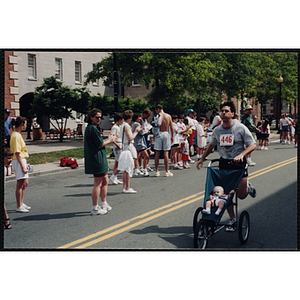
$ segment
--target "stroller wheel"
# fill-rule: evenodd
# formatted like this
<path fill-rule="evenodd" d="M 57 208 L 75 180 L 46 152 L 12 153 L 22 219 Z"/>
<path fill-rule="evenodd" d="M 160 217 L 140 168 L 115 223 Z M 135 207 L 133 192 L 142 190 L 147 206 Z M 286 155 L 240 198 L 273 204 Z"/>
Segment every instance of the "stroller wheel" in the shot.
<path fill-rule="evenodd" d="M 201 220 L 196 226 L 194 234 L 194 248 L 203 249 L 204 249 L 207 247 L 208 241 L 208 228 L 207 223 L 205 220 Z"/>
<path fill-rule="evenodd" d="M 193 220 L 193 231 L 195 234 L 195 229 L 201 217 L 201 214 L 200 214 L 203 209 L 202 207 L 198 207 L 196 211 L 195 212 Z"/>
<path fill-rule="evenodd" d="M 244 245 L 247 241 L 249 237 L 250 227 L 250 220 L 249 213 L 246 211 L 242 211 L 242 212 L 239 218 L 238 227 L 238 233 L 240 242 Z"/>

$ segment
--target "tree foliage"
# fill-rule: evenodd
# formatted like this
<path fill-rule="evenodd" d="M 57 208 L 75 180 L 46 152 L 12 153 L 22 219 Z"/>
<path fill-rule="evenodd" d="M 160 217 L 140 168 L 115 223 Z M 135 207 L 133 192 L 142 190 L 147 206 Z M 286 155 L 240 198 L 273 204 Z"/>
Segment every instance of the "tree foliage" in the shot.
<path fill-rule="evenodd" d="M 53 76 L 48 78 L 44 78 L 42 85 L 36 88 L 34 94 L 34 100 L 30 111 L 30 115 L 34 115 L 40 118 L 47 116 L 50 122 L 60 133 L 60 140 L 62 142 L 68 118 L 74 119 L 72 111 L 76 111 L 80 113 L 85 113 L 90 100 L 90 96 L 89 92 L 86 88 L 76 89 L 72 89 L 69 87 L 64 85 Z"/>
<path fill-rule="evenodd" d="M 151 109 L 159 102 L 171 113 L 179 113 L 186 112 L 187 108 L 194 108 L 198 113 L 204 113 L 219 106 L 219 103 L 225 99 L 230 99 L 234 97 L 241 101 L 245 96 L 249 98 L 254 97 L 262 104 L 272 101 L 277 99 L 279 89 L 278 78 L 281 74 L 285 81 L 282 85 L 282 96 L 289 104 L 297 100 L 298 63 L 298 53 L 240 52 L 203 53 L 199 52 L 192 53 L 174 52 L 167 53 L 145 52 L 133 52 L 131 53 L 117 53 L 117 65 L 120 72 L 122 86 L 131 86 L 132 81 L 136 80 L 147 88 L 152 88 L 146 98 Z M 97 63 L 94 69 L 86 75 L 86 83 L 100 78 L 104 81 L 104 85 L 110 85 L 113 81 L 113 55 L 104 58 L 101 62 Z"/>

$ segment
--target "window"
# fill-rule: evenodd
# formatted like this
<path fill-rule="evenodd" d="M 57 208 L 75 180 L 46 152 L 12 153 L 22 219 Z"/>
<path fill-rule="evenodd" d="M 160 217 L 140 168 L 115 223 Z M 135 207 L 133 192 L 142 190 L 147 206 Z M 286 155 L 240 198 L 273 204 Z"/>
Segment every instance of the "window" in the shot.
<path fill-rule="evenodd" d="M 141 85 L 138 81 L 134 80 L 132 82 L 132 86 L 141 86 Z"/>
<path fill-rule="evenodd" d="M 81 62 L 77 61 L 75 61 L 75 83 L 82 83 L 82 77 Z"/>
<path fill-rule="evenodd" d="M 93 82 L 94 87 L 95 86 L 99 86 L 99 79 L 98 77 L 95 81 L 96 82 Z M 97 64 L 93 64 L 93 70 L 94 68 L 96 65 Z"/>
<path fill-rule="evenodd" d="M 61 81 L 63 80 L 62 67 L 62 59 L 58 58 L 55 58 L 55 77 L 56 79 Z"/>
<path fill-rule="evenodd" d="M 36 55 L 28 54 L 28 79 L 35 79 L 33 80 L 37 79 L 36 64 Z"/>

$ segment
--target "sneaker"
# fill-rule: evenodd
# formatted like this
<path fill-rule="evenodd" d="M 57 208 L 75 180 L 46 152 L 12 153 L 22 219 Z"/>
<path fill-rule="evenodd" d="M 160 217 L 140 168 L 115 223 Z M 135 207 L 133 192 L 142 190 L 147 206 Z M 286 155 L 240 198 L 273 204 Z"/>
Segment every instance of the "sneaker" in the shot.
<path fill-rule="evenodd" d="M 196 162 L 194 160 L 190 159 L 189 162 L 190 164 L 194 164 Z"/>
<path fill-rule="evenodd" d="M 97 208 L 92 210 L 91 213 L 92 217 L 94 215 L 103 215 L 108 213 L 108 211 L 106 209 L 102 208 L 98 205 Z"/>
<path fill-rule="evenodd" d="M 174 169 L 181 170 L 184 168 L 182 167 L 181 166 L 177 164 L 174 168 Z"/>
<path fill-rule="evenodd" d="M 134 175 L 139 176 L 137 175 L 141 175 L 141 173 L 139 169 L 135 169 L 135 171 Z"/>
<path fill-rule="evenodd" d="M 155 173 L 155 177 L 159 177 L 160 175 L 160 171 L 158 171 Z"/>
<path fill-rule="evenodd" d="M 153 172 L 153 169 L 151 167 L 147 166 L 147 171 L 152 172 Z"/>
<path fill-rule="evenodd" d="M 30 211 L 23 206 L 21 206 L 15 210 L 17 211 L 15 212 L 26 213 Z"/>
<path fill-rule="evenodd" d="M 263 146 L 262 145 L 261 150 L 264 150 L 266 148 Z"/>
<path fill-rule="evenodd" d="M 101 208 L 104 210 L 110 211 L 111 209 L 112 211 L 112 207 L 107 203 L 106 204 L 102 204 Z"/>
<path fill-rule="evenodd" d="M 190 165 L 186 164 L 188 165 L 183 166 L 184 169 L 190 169 Z"/>
<path fill-rule="evenodd" d="M 263 147 L 265 148 L 263 149 L 267 151 L 269 149 L 267 147 Z"/>
<path fill-rule="evenodd" d="M 149 174 L 147 170 L 145 168 L 144 173 L 144 177 L 149 177 Z"/>
<path fill-rule="evenodd" d="M 128 190 L 123 189 L 123 193 L 128 194 L 134 194 L 138 192 L 136 191 L 131 188 Z"/>
<path fill-rule="evenodd" d="M 118 181 L 116 177 L 114 176 L 116 175 L 112 175 L 109 179 L 113 184 L 118 185 Z"/>
<path fill-rule="evenodd" d="M 236 220 L 234 219 L 230 219 L 229 223 L 228 221 L 228 226 L 226 228 L 226 232 L 234 232 L 236 229 L 236 225 L 235 227 Z"/>
<path fill-rule="evenodd" d="M 32 208 L 24 203 L 22 205 L 25 209 L 30 210 Z"/>
<path fill-rule="evenodd" d="M 173 173 L 172 173 L 169 171 L 165 173 L 165 177 L 172 177 L 173 175 Z"/>
<path fill-rule="evenodd" d="M 117 179 L 116 180 L 118 184 L 123 184 L 123 182 Z"/>
<path fill-rule="evenodd" d="M 288 141 L 289 146 L 290 145 L 290 141 Z"/>
<path fill-rule="evenodd" d="M 256 164 L 256 163 L 252 161 L 252 160 L 248 158 L 247 161 L 248 166 L 255 166 Z"/>
<path fill-rule="evenodd" d="M 260 146 L 258 146 L 257 150 L 261 150 L 262 147 Z"/>
<path fill-rule="evenodd" d="M 255 198 L 256 196 L 256 190 L 250 182 L 248 181 L 247 185 L 248 189 L 248 193 L 249 193 L 251 197 Z"/>

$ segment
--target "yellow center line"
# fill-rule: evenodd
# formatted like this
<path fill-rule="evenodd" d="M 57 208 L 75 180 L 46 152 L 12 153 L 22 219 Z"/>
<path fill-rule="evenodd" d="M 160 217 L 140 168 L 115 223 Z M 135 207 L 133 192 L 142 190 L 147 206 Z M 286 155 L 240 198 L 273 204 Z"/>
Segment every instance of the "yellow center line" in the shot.
<path fill-rule="evenodd" d="M 124 232 L 135 227 L 150 221 L 173 211 L 190 204 L 195 202 L 204 198 L 205 190 L 195 194 L 171 203 L 148 212 L 135 217 L 128 220 L 105 229 L 95 233 L 62 246 L 58 247 L 58 249 L 64 249 L 78 245 L 87 241 L 93 239 L 92 241 L 86 243 L 79 246 L 75 247 L 75 249 L 80 249 L 85 248 Z M 294 162 L 297 161 L 297 157 L 295 157 L 279 163 L 278 163 L 254 172 L 249 175 L 248 179 L 254 178 Z M 99 237 L 99 236 L 106 234 L 105 236 Z M 139 219 L 141 221 L 134 222 Z M 112 233 L 105 234 L 109 232 Z M 129 224 L 133 222 L 133 224 Z M 115 230 L 119 228 L 119 230 Z M 201 196 L 199 195 L 204 194 Z"/>
<path fill-rule="evenodd" d="M 133 228 L 150 221 L 166 214 L 185 206 L 202 199 L 204 198 L 204 195 L 201 196 L 193 199 L 189 201 L 176 206 L 152 216 L 135 223 L 120 229 L 107 235 L 101 237 L 97 239 L 91 241 L 85 244 L 76 247 L 76 249 L 80 249 L 85 248 L 100 242 L 114 236 Z"/>
<path fill-rule="evenodd" d="M 97 237 L 111 231 L 121 227 L 129 224 L 134 221 L 138 219 L 142 219 L 149 216 L 149 215 L 157 213 L 162 210 L 166 209 L 172 206 L 176 205 L 180 203 L 188 200 L 197 196 L 201 194 L 204 194 L 204 191 L 191 195 L 187 197 L 171 203 L 153 210 L 123 222 L 110 227 L 98 232 L 75 241 L 64 245 L 57 248 L 60 249 L 65 249 L 76 245 Z"/>

